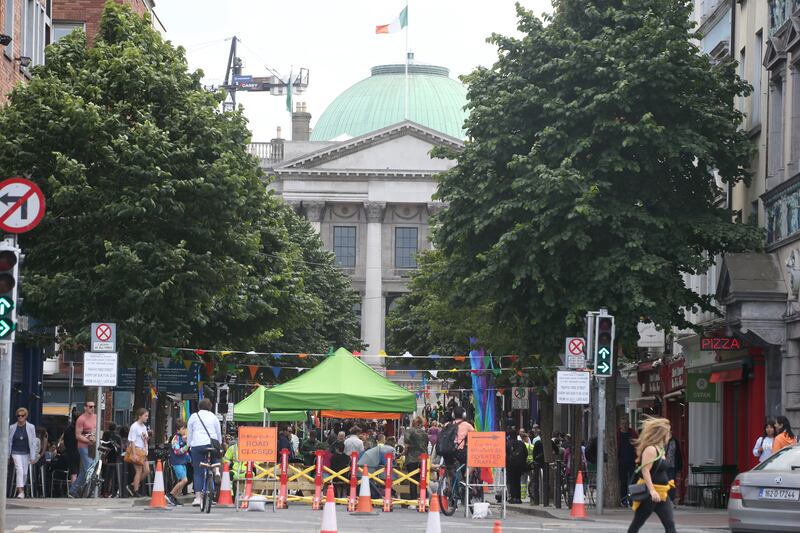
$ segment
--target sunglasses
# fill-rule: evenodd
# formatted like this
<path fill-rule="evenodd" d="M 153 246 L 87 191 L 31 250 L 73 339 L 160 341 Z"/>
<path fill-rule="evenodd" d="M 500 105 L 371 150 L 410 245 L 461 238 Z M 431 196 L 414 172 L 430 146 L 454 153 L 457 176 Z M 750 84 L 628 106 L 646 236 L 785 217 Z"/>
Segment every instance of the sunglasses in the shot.
<path fill-rule="evenodd" d="M 19 414 L 15 416 L 17 416 L 17 418 L 24 418 L 28 415 L 23 414 Z"/>
<path fill-rule="evenodd" d="M 93 404 L 91 405 L 86 405 L 86 408 L 93 408 L 96 406 Z"/>

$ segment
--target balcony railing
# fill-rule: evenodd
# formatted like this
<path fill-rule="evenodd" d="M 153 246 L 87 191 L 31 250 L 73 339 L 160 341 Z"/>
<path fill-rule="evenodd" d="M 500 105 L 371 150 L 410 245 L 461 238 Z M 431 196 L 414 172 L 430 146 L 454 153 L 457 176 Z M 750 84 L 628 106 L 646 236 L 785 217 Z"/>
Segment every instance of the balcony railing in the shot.
<path fill-rule="evenodd" d="M 282 139 L 277 139 L 269 142 L 253 142 L 248 145 L 248 152 L 259 159 L 262 167 L 269 167 L 284 160 L 284 143 Z"/>

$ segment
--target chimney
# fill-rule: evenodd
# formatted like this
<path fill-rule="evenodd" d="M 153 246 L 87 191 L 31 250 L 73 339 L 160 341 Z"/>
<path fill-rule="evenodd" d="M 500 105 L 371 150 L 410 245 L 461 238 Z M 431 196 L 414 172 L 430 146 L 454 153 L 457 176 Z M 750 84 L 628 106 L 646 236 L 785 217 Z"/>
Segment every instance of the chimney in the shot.
<path fill-rule="evenodd" d="M 311 114 L 307 112 L 306 102 L 297 102 L 295 111 L 292 114 L 292 141 L 308 141 L 310 138 L 310 126 Z"/>

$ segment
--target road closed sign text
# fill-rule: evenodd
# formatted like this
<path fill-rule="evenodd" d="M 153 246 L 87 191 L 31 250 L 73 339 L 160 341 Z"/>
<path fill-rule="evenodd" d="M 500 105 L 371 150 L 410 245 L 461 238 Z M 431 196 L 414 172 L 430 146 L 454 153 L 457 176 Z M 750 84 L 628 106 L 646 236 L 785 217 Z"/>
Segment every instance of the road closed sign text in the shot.
<path fill-rule="evenodd" d="M 556 400 L 558 404 L 590 404 L 590 375 L 588 372 L 576 371 L 557 371 L 556 396 Z"/>
<path fill-rule="evenodd" d="M 238 451 L 238 461 L 243 462 L 251 461 L 256 462 L 277 462 L 277 428 L 273 427 L 250 427 L 244 426 L 239 428 Z"/>
<path fill-rule="evenodd" d="M 506 464 L 506 455 L 505 434 L 502 432 L 469 432 L 467 435 L 467 466 L 471 468 L 505 468 Z"/>

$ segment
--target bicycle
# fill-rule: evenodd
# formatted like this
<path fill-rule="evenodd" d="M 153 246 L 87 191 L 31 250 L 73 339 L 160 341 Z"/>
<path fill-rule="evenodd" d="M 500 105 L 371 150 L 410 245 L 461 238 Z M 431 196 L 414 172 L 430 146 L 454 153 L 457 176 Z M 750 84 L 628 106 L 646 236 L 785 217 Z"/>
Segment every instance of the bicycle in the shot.
<path fill-rule="evenodd" d="M 216 493 L 215 472 L 220 466 L 220 462 L 213 462 L 213 450 L 209 449 L 207 452 L 206 461 L 200 463 L 199 467 L 204 467 L 206 470 L 203 482 L 203 495 L 200 508 L 201 512 L 210 513 L 210 510 L 213 503 L 214 494 Z"/>
<path fill-rule="evenodd" d="M 89 467 L 83 485 L 79 490 L 79 496 L 83 498 L 89 498 L 101 487 L 104 481 L 102 474 L 102 470 L 103 464 L 108 454 L 113 448 L 113 442 L 100 440 L 100 445 L 98 449 L 99 455 L 93 463 Z"/>
<path fill-rule="evenodd" d="M 466 465 L 457 460 L 454 465 L 446 466 L 443 459 L 439 467 L 437 492 L 435 493 L 439 499 L 440 508 L 440 512 L 446 516 L 451 516 L 455 513 L 460 500 L 465 506 L 467 501 L 467 483 L 463 481 Z M 478 470 L 475 470 L 470 473 L 470 500 L 473 502 L 482 500 L 483 494 L 478 487 L 480 483 L 480 475 Z"/>

